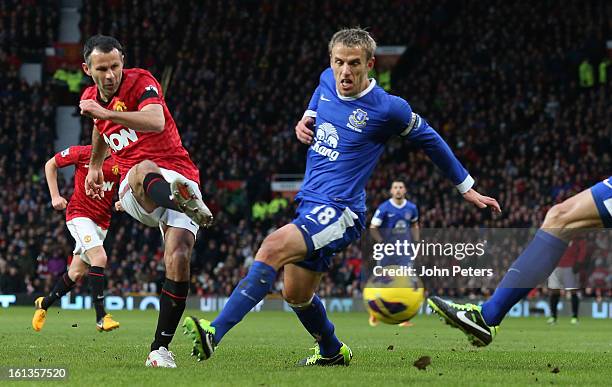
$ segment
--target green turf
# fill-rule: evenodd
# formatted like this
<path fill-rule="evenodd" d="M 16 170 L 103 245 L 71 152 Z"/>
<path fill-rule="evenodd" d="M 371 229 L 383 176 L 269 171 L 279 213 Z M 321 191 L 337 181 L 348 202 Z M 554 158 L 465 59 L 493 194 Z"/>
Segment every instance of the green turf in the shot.
<path fill-rule="evenodd" d="M 424 385 L 516 385 L 537 384 L 610 385 L 612 378 L 612 325 L 609 320 L 582 319 L 579 326 L 571 326 L 568 319 L 561 319 L 557 326 L 548 327 L 543 318 L 506 319 L 496 340 L 486 349 L 473 349 L 460 332 L 441 323 L 437 318 L 420 316 L 414 319 L 416 326 L 409 328 L 390 326 L 368 327 L 365 314 L 339 313 L 331 315 L 340 338 L 352 348 L 354 357 L 350 367 L 306 369 L 294 367 L 294 362 L 308 353 L 313 341 L 290 312 L 265 312 L 251 314 L 228 335 L 210 360 L 199 363 L 189 356 L 190 346 L 186 336 L 178 335 L 171 347 L 177 358 L 178 369 L 146 369 L 144 365 L 157 317 L 156 311 L 118 311 L 113 315 L 122 324 L 119 330 L 109 333 L 96 333 L 93 322 L 93 311 L 59 311 L 51 308 L 45 329 L 40 334 L 33 331 L 30 324 L 32 309 L 28 308 L 0 309 L 0 366 L 36 367 L 67 366 L 69 370 L 68 385 L 89 386 L 102 385 L 113 386 L 246 385 L 265 386 L 288 385 L 313 386 L 344 385 L 357 386 Z M 411 364 L 425 354 L 433 360 L 427 370 L 420 371 Z M 559 374 L 550 372 L 556 367 L 560 368 Z M 199 316 L 202 312 L 186 311 Z M 18 382 L 19 387 L 29 382 Z"/>

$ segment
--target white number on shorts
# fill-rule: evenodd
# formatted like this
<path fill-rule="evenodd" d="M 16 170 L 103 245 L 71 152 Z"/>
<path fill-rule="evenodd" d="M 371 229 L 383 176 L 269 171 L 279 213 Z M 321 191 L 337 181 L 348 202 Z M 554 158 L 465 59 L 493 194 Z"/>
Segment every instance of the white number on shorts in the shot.
<path fill-rule="evenodd" d="M 317 219 L 321 225 L 325 225 L 329 223 L 331 219 L 333 219 L 336 215 L 336 211 L 334 208 L 330 207 L 326 207 L 323 211 L 318 214 Z"/>
<path fill-rule="evenodd" d="M 321 205 L 312 209 L 310 213 L 312 214 L 316 214 L 318 213 L 317 219 L 319 224 L 324 225 L 328 224 L 332 218 L 333 219 L 336 215 L 336 210 L 332 207 L 326 207 L 325 205 Z"/>

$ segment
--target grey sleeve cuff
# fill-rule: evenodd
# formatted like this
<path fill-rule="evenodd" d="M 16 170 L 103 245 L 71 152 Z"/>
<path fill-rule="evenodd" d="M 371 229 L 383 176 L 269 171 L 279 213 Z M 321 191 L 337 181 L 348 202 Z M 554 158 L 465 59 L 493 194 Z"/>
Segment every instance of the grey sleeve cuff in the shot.
<path fill-rule="evenodd" d="M 317 116 L 317 112 L 312 110 L 306 110 L 303 115 L 303 117 L 309 117 L 316 118 Z"/>

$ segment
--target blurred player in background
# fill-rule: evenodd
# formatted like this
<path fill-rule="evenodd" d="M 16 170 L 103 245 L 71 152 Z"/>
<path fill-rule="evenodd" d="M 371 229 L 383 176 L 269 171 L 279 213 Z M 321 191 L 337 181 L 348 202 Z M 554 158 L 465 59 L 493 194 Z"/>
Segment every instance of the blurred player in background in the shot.
<path fill-rule="evenodd" d="M 400 238 L 409 242 L 420 240 L 420 230 L 418 221 L 419 215 L 417 205 L 405 198 L 407 192 L 405 182 L 401 180 L 393 180 L 390 190 L 391 198 L 384 202 L 378 207 L 371 220 L 370 229 L 373 238 L 379 242 L 392 237 L 391 243 Z M 394 264 L 407 266 L 411 265 L 410 256 L 404 257 L 401 262 L 386 262 L 385 258 L 381 262 L 382 266 L 392 265 Z M 370 313 L 368 322 L 370 326 L 378 326 L 378 321 L 374 315 Z M 409 327 L 415 325 L 409 321 L 405 321 L 398 325 L 402 327 Z M 379 228 L 384 230 L 384 238 L 379 231 Z M 387 235 L 390 231 L 391 235 Z"/>
<path fill-rule="evenodd" d="M 578 269 L 584 264 L 587 253 L 587 245 L 585 240 L 581 239 L 577 239 L 570 242 L 558 265 L 554 270 L 548 279 L 548 287 L 550 291 L 550 305 L 551 317 L 546 321 L 551 325 L 557 323 L 558 305 L 561 295 L 561 290 L 565 290 L 570 293 L 571 299 L 572 315 L 571 324 L 578 324 L 579 296 L 579 280 Z"/>
<path fill-rule="evenodd" d="M 476 346 L 485 346 L 491 343 L 497 333 L 499 324 L 510 309 L 536 286 L 544 281 L 555 269 L 568 246 L 568 242 L 584 230 L 604 227 L 612 229 L 612 176 L 550 208 L 545 217 L 543 224 L 527 247 L 511 266 L 490 299 L 482 305 L 448 303 L 439 297 L 432 297 L 428 301 L 431 308 L 452 326 L 461 329 L 467 336 L 469 341 Z"/>
<path fill-rule="evenodd" d="M 148 226 L 160 228 L 164 239 L 164 259 L 166 271 L 166 278 L 161 291 L 159 317 L 154 339 L 145 366 L 176 368 L 174 356 L 168 349 L 184 309 L 189 287 L 189 266 L 191 254 L 199 227 L 212 224 L 212 215 L 203 201 L 199 186 L 199 172 L 181 142 L 176 125 L 163 97 L 160 84 L 148 71 L 138 68 L 124 69 L 123 47 L 115 38 L 96 34 L 85 43 L 83 69 L 96 83 L 84 90 L 80 103 L 81 114 L 93 118 L 95 127 L 92 133 L 92 153 L 89 170 L 85 183 L 87 194 L 94 198 L 103 197 L 104 176 L 101 171 L 104 155 L 110 147 L 118 163 L 122 177 L 119 192 L 119 199 L 123 209 L 135 219 Z"/>
<path fill-rule="evenodd" d="M 466 200 L 481 208 L 491 207 L 500 210 L 495 199 L 481 195 L 472 188 L 474 181 L 438 133 L 401 98 L 387 94 L 374 80 L 367 77 L 368 71 L 374 67 L 376 43 L 367 31 L 357 28 L 341 30 L 334 35 L 329 43 L 330 67 L 320 74 L 320 83 L 313 94 L 306 112 L 296 127 L 297 138 L 309 146 L 304 180 L 296 199 L 299 206 L 294 221 L 276 230 L 264 240 L 246 277 L 237 285 L 219 316 L 213 322 L 187 317 L 183 325 L 194 341 L 193 353 L 200 360 L 209 358 L 226 333 L 266 296 L 272 287 L 278 270 L 284 268 L 283 298 L 292 308 L 305 328 L 317 342 L 315 353 L 297 362 L 304 366 L 349 365 L 353 354 L 347 345 L 338 340 L 322 303 L 316 294 L 323 273 L 329 269 L 332 257 L 359 238 L 365 227 L 365 186 L 384 149 L 386 141 L 394 136 L 401 136 L 421 147 L 454 184 Z"/>
<path fill-rule="evenodd" d="M 85 194 L 85 180 L 88 170 L 92 147 L 88 146 L 72 146 L 58 153 L 45 164 L 45 174 L 53 206 L 57 210 L 66 210 L 66 224 L 75 242 L 72 261 L 68 271 L 58 279 L 51 293 L 45 297 L 40 297 L 35 300 L 36 311 L 32 320 L 32 326 L 35 331 L 41 331 L 46 320 L 48 308 L 55 302 L 72 289 L 77 282 L 87 274 L 96 315 L 96 330 L 101 331 L 110 331 L 119 327 L 119 323 L 113 320 L 111 315 L 106 313 L 104 306 L 105 270 L 107 258 L 103 245 L 110 222 L 114 198 L 119 186 L 119 168 L 108 151 L 102 163 L 102 171 L 105 181 L 103 186 L 104 196 L 103 200 L 92 199 Z M 60 195 L 57 182 L 58 168 L 75 165 L 74 192 L 69 202 Z"/>

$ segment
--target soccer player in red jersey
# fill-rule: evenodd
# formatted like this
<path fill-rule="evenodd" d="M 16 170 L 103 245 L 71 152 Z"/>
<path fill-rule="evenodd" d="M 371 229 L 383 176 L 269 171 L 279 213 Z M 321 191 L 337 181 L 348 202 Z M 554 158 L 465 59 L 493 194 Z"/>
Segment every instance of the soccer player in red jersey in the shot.
<path fill-rule="evenodd" d="M 84 91 L 80 103 L 81 114 L 93 118 L 94 124 L 92 139 L 93 148 L 89 171 L 85 183 L 87 194 L 95 198 L 104 196 L 101 188 L 104 180 L 101 168 L 104 153 L 110 147 L 119 165 L 122 179 L 119 190 L 119 199 L 124 210 L 140 222 L 151 227 L 160 227 L 164 236 L 166 277 L 160 296 L 160 310 L 155 337 L 145 365 L 155 367 L 176 367 L 173 354 L 168 349 L 184 309 L 189 287 L 189 261 L 199 227 L 208 227 L 212 222 L 212 214 L 203 201 L 199 186 L 199 172 L 182 145 L 176 125 L 166 105 L 160 84 L 148 71 L 138 68 L 124 69 L 124 58 L 122 45 L 113 37 L 97 35 L 90 38 L 85 44 L 83 70 L 96 83 Z"/>
<path fill-rule="evenodd" d="M 56 301 L 71 290 L 80 279 L 88 273 L 96 315 L 96 327 L 98 331 L 110 331 L 119 327 L 119 323 L 113 320 L 111 315 L 106 313 L 104 306 L 105 269 L 107 258 L 103 244 L 110 222 L 113 199 L 118 190 L 119 182 L 119 168 L 108 151 L 102 162 L 102 171 L 105 181 L 102 188 L 105 194 L 102 200 L 92 199 L 85 194 L 85 182 L 92 150 L 92 146 L 71 146 L 48 160 L 45 166 L 45 174 L 53 205 L 56 210 L 66 210 L 66 224 L 75 242 L 72 261 L 69 270 L 58 279 L 51 293 L 45 297 L 40 297 L 35 300 L 36 311 L 32 320 L 32 326 L 35 331 L 40 331 L 46 321 L 47 309 Z M 60 194 L 57 182 L 57 170 L 70 165 L 75 165 L 74 192 L 68 203 Z"/>

